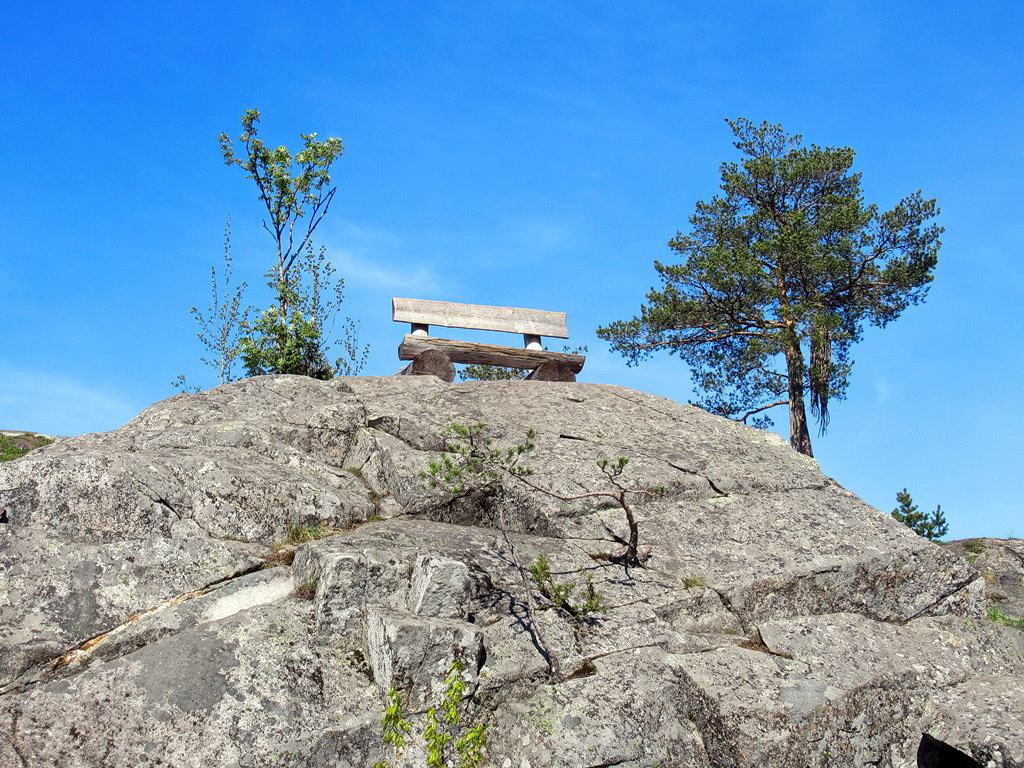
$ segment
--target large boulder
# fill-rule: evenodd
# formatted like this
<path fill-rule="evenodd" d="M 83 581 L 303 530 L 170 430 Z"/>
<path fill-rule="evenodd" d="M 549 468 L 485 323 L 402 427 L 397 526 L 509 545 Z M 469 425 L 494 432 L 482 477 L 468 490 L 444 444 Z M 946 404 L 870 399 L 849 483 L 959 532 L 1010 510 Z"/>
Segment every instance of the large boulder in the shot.
<path fill-rule="evenodd" d="M 914 766 L 962 759 L 994 767 L 1024 766 L 1024 632 L 986 620 L 986 581 L 968 559 L 932 544 L 838 486 L 776 436 L 644 393 L 607 385 L 524 381 L 445 383 L 431 376 L 316 380 L 264 376 L 157 403 L 120 430 L 62 441 L 0 467 L 0 766 L 368 766 L 393 756 L 382 735 L 381 712 L 395 691 L 414 726 L 405 762 L 416 764 L 426 708 L 440 704 L 457 675 L 464 686 L 464 726 L 487 724 L 487 766 L 699 766 Z M 447 426 L 480 424 L 495 448 L 535 443 L 519 460 L 532 474 L 468 480 L 459 494 L 428 485 L 423 475 L 444 449 Z M 628 531 L 616 484 L 634 491 L 626 496 L 638 522 L 643 567 L 624 567 L 616 554 Z M 552 604 L 552 588 L 571 584 L 568 608 L 580 607 L 591 583 L 606 608 L 581 614 Z M 294 529 L 335 535 L 301 544 L 293 555 L 282 543 Z M 526 569 L 544 554 L 553 575 L 544 590 Z M 629 457 L 622 475 L 609 479 L 596 462 Z"/>

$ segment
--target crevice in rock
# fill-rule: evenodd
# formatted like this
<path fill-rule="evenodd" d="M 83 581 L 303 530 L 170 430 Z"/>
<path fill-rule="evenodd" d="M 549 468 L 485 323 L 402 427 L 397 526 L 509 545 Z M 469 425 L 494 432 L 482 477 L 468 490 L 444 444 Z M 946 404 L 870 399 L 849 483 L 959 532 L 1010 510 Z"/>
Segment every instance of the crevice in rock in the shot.
<path fill-rule="evenodd" d="M 744 639 L 737 643 L 738 647 L 749 650 L 753 650 L 791 660 L 795 657 L 791 654 L 773 650 L 764 640 L 762 635 L 759 629 L 754 628 L 754 637 Z"/>
<path fill-rule="evenodd" d="M 352 431 L 351 427 L 331 427 L 319 425 L 313 426 L 308 423 L 296 422 L 281 420 L 276 423 L 307 430 L 313 432 L 326 432 L 348 434 Z"/>
<path fill-rule="evenodd" d="M 966 587 L 981 577 L 976 574 L 976 573 L 964 579 L 954 583 L 954 585 L 942 593 L 939 597 L 917 612 L 904 620 L 899 620 L 893 623 L 903 624 L 926 615 L 937 605 Z"/>
<path fill-rule="evenodd" d="M 97 634 L 64 651 L 61 655 L 37 666 L 37 672 L 28 674 L 0 689 L 0 696 L 22 692 L 38 684 L 47 682 L 63 670 L 69 670 L 86 662 L 93 656 L 94 650 L 112 636 L 121 633 L 143 619 L 213 591 L 227 583 L 262 569 L 264 563 L 258 563 L 241 569 L 196 589 L 178 595 L 159 604 L 136 613 L 120 624 Z"/>
<path fill-rule="evenodd" d="M 216 540 L 231 541 L 242 541 L 245 543 L 251 543 L 244 540 L 234 537 L 219 535 L 211 531 L 191 515 L 185 516 L 180 512 L 165 498 L 146 483 L 134 475 L 130 477 L 146 491 L 145 495 L 153 502 L 166 509 L 180 521 L 189 521 L 193 523 L 209 537 Z"/>
<path fill-rule="evenodd" d="M 728 497 L 729 493 L 723 491 L 709 478 L 704 478 L 713 490 L 718 494 L 718 497 Z"/>
<path fill-rule="evenodd" d="M 716 594 L 727 612 L 734 617 L 740 625 L 744 632 L 748 632 L 750 626 L 742 614 L 735 609 L 727 593 L 709 584 L 705 584 L 704 588 L 708 589 Z"/>
<path fill-rule="evenodd" d="M 12 750 L 16 756 L 20 761 L 23 768 L 29 768 L 29 763 L 26 757 L 22 753 L 18 744 L 18 723 L 21 713 L 17 710 L 11 710 L 11 734 L 8 740 Z"/>
<path fill-rule="evenodd" d="M 653 407 L 649 404 L 640 402 L 635 399 L 627 397 L 621 393 L 609 387 L 608 393 L 635 405 L 658 414 L 673 422 L 678 416 L 678 414 L 673 414 Z"/>
<path fill-rule="evenodd" d="M 665 462 L 674 469 L 690 476 L 699 478 L 705 481 L 717 495 L 711 498 L 729 497 L 729 493 L 721 490 L 710 478 L 698 472 L 678 465 L 670 461 Z"/>
<path fill-rule="evenodd" d="M 664 648 L 665 642 L 653 642 L 612 649 L 588 655 L 579 660 L 574 670 L 564 676 L 564 680 L 571 680 L 585 677 L 589 677 L 597 674 L 597 670 L 593 662 L 599 659 L 618 654 L 625 653 L 645 648 Z"/>
<path fill-rule="evenodd" d="M 587 439 L 589 438 L 565 434 L 559 434 L 559 439 L 564 439 L 577 441 L 592 442 Z"/>

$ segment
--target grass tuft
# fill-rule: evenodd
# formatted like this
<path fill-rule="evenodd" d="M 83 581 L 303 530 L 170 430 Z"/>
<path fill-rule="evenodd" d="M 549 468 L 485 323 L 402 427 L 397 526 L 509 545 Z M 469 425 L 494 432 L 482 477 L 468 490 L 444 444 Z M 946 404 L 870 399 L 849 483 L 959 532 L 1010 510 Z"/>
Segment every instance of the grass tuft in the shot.
<path fill-rule="evenodd" d="M 1024 618 L 1013 617 L 1006 614 L 994 607 L 989 607 L 987 615 L 988 619 L 998 624 L 1011 627 L 1020 630 L 1024 631 Z"/>
<path fill-rule="evenodd" d="M 51 439 L 30 433 L 24 433 L 14 436 L 0 434 L 0 462 L 12 461 L 23 456 L 34 449 L 55 442 Z"/>

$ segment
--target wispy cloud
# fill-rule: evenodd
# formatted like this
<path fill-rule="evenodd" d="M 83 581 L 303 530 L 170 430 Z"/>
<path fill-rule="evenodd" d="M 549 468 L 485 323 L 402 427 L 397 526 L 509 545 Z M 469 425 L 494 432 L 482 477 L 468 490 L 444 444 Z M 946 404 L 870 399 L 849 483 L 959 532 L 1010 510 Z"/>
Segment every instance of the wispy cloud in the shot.
<path fill-rule="evenodd" d="M 385 263 L 339 248 L 330 251 L 330 259 L 348 285 L 399 295 L 412 291 L 421 293 L 436 292 L 441 284 L 434 271 L 424 265 L 396 264 Z"/>
<path fill-rule="evenodd" d="M 369 227 L 350 221 L 344 221 L 333 225 L 325 235 L 328 256 L 348 286 L 397 295 L 414 291 L 417 295 L 439 291 L 442 281 L 437 272 L 417 258 L 406 238 L 397 232 L 388 229 Z"/>
<path fill-rule="evenodd" d="M 510 222 L 508 235 L 510 240 L 514 243 L 529 250 L 542 252 L 539 255 L 565 248 L 572 245 L 578 241 L 578 234 L 575 227 L 570 225 L 565 222 L 547 218 L 532 216 Z"/>
<path fill-rule="evenodd" d="M 110 393 L 102 391 L 86 383 L 58 374 L 35 370 L 20 369 L 2 365 L 0 369 L 0 428 L 13 429 L 68 436 L 95 431 L 105 431 L 119 427 L 135 416 L 139 409 L 137 405 Z"/>
<path fill-rule="evenodd" d="M 889 400 L 891 392 L 891 387 L 889 381 L 880 377 L 876 377 L 873 381 L 873 386 L 875 395 L 876 405 L 880 405 L 885 403 Z"/>

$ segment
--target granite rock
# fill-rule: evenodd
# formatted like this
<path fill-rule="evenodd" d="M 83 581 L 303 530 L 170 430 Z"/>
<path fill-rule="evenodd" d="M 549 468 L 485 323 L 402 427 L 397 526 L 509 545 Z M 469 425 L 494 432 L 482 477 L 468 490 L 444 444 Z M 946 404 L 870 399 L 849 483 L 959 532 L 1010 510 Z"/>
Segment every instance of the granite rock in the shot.
<path fill-rule="evenodd" d="M 920 744 L 943 743 L 992 768 L 1024 766 L 1024 633 L 986 620 L 986 595 L 1003 583 L 957 553 L 928 542 L 839 486 L 778 437 L 648 394 L 607 385 L 523 381 L 446 383 L 428 375 L 328 380 L 276 376 L 254 378 L 156 404 L 120 430 L 61 441 L 0 468 L 0 766 L 367 766 L 392 757 L 382 738 L 380 712 L 392 688 L 402 696 L 417 739 L 426 707 L 438 704 L 454 660 L 463 664 L 465 722 L 488 724 L 487 766 L 746 767 L 914 766 Z M 525 456 L 535 488 L 511 478 L 455 496 L 427 485 L 421 474 L 446 446 L 442 432 L 452 424 L 483 424 L 495 447 L 515 445 L 533 428 L 536 447 Z M 597 460 L 628 456 L 621 482 L 630 486 L 646 561 L 626 570 L 608 557 L 626 531 L 622 511 L 609 497 L 584 495 L 609 488 Z M 550 560 L 553 579 L 577 602 L 590 581 L 608 609 L 577 617 L 547 600 L 524 570 L 542 553 Z M 317 526 L 336 535 L 300 545 L 290 562 L 279 543 L 295 525 Z M 404 757 L 411 766 L 423 757 L 414 743 Z"/>

